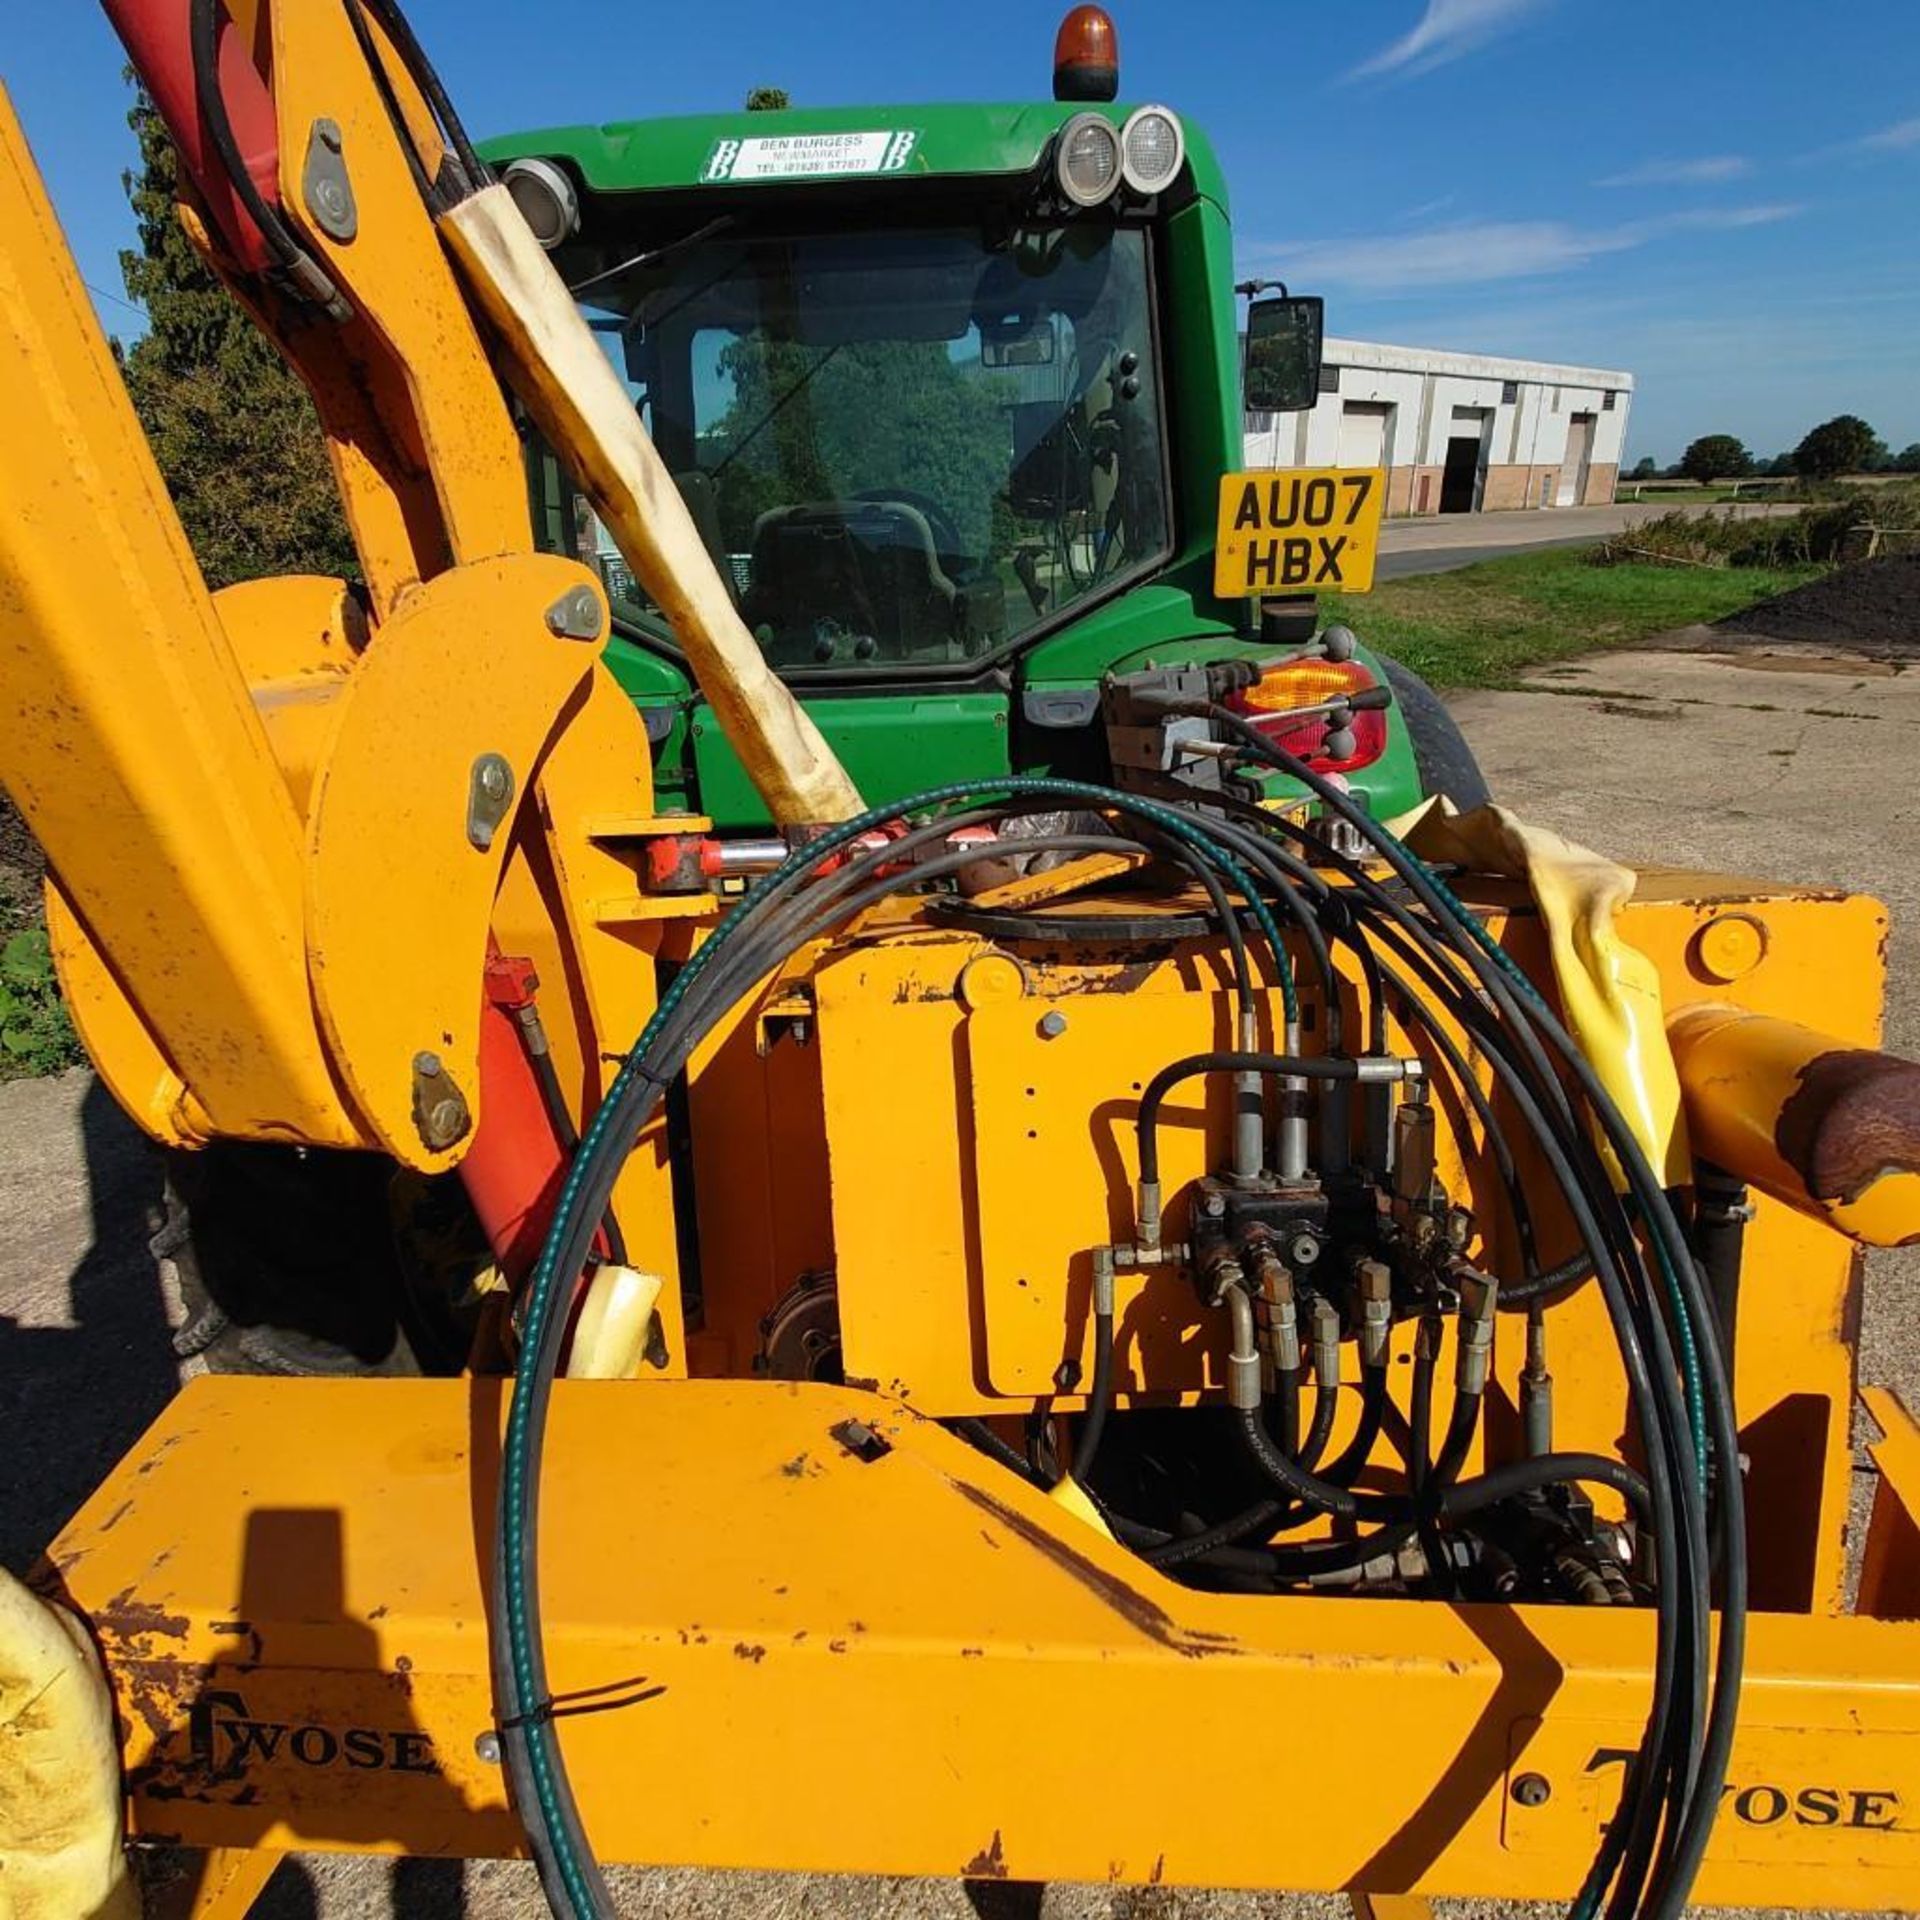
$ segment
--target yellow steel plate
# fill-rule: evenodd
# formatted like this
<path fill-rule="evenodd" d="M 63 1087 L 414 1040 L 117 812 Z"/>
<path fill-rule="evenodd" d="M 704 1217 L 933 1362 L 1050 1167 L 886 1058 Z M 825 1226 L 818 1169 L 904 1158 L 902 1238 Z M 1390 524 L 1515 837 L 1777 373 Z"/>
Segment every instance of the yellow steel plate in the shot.
<path fill-rule="evenodd" d="M 1298 469 L 1281 471 L 1246 471 L 1226 474 L 1220 483 L 1214 585 L 1217 596 L 1236 597 L 1327 591 L 1355 593 L 1372 590 L 1387 478 L 1384 470 Z"/>
<path fill-rule="evenodd" d="M 1765 1723 L 1765 1704 L 1744 1718 L 1737 1734 L 1712 1845 L 1717 1859 L 1766 1867 L 1828 1868 L 1840 1876 L 1865 1871 L 1902 1877 L 1908 1886 L 1920 1885 L 1920 1738 L 1857 1714 L 1806 1725 Z M 1642 1731 L 1632 1717 L 1616 1722 L 1563 1717 L 1519 1722 L 1513 1729 L 1504 1810 L 1504 1842 L 1510 1850 L 1553 1857 L 1596 1843 L 1618 1809 L 1624 1775 Z"/>
<path fill-rule="evenodd" d="M 1459 1605 L 1185 1591 L 948 1432 L 872 1393 L 798 1382 L 560 1382 L 554 1394 L 542 1512 L 542 1593 L 553 1684 L 563 1695 L 621 1683 L 626 1704 L 560 1721 L 589 1836 L 605 1859 L 681 1865 L 1570 1899 L 1619 1790 L 1609 1751 L 1636 1740 L 1649 1694 L 1654 1622 L 1648 1609 Z M 51 1549 L 67 1597 L 90 1617 L 116 1691 L 132 1832 L 179 1844 L 489 1854 L 518 1844 L 502 1774 L 475 1745 L 488 1727 L 486 1542 L 494 1506 L 502 1382 L 465 1380 L 289 1381 L 208 1377 L 189 1383 Z M 1920 1714 L 1920 1625 L 1763 1612 L 1754 1617 L 1731 1787 L 1697 1893 L 1703 1902 L 1885 1910 L 1914 1904 Z M 1311 1730 L 1263 1749 L 1257 1817 L 1206 1768 L 1167 1765 L 1169 1728 L 1192 1740 L 1237 1721 Z M 1100 1786 L 1066 1817 L 1032 1786 L 1034 1753 L 1098 1754 Z"/>

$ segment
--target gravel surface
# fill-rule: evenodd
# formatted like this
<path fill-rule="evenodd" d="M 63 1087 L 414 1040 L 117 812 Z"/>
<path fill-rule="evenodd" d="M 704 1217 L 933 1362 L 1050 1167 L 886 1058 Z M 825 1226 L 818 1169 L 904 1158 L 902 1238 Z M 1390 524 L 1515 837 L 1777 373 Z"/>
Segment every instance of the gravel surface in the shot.
<path fill-rule="evenodd" d="M 1543 671 L 1534 690 L 1466 695 L 1456 707 L 1500 797 L 1529 815 L 1624 858 L 1652 858 L 1793 880 L 1836 882 L 1878 893 L 1895 911 L 1888 1043 L 1920 1054 L 1920 867 L 1911 852 L 1920 823 L 1920 673 L 1871 673 L 1844 659 L 1753 662 L 1664 653 L 1604 656 Z M 171 1313 L 144 1243 L 159 1184 L 151 1157 L 118 1110 L 86 1074 L 0 1087 L 0 1415 L 15 1452 L 0 1513 L 0 1550 L 18 1568 L 49 1539 L 172 1392 L 177 1374 L 166 1336 Z M 799 1916 L 863 1916 L 870 1920 L 1172 1920 L 1315 1919 L 1348 1912 L 1344 1901 L 1153 1889 L 969 1887 L 953 1882 L 633 1871 L 614 1876 L 623 1912 L 640 1920 L 798 1920 Z M 531 1920 L 545 1909 L 524 1863 L 381 1862 L 308 1855 L 286 1862 L 255 1910 L 260 1920 Z M 1871 1263 L 1861 1372 L 1920 1400 L 1920 1254 L 1903 1253 Z M 1452 1920 L 1529 1910 L 1440 1902 Z"/>

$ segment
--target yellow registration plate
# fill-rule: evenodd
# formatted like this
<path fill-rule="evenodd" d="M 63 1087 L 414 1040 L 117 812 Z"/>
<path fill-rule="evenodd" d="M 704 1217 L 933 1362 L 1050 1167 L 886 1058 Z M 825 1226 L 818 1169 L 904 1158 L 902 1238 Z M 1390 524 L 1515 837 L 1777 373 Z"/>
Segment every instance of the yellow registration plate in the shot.
<path fill-rule="evenodd" d="M 1230 473 L 1220 481 L 1214 592 L 1222 598 L 1318 592 L 1364 593 L 1372 588 L 1387 478 L 1383 470 L 1300 469 Z"/>

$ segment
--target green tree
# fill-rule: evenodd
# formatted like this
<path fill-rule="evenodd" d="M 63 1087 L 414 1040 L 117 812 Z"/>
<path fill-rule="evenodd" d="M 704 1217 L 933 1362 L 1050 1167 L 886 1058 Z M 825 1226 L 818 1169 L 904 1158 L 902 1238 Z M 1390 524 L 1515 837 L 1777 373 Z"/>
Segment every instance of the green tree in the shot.
<path fill-rule="evenodd" d="M 1909 445 L 1893 457 L 1891 464 L 1894 470 L 1904 473 L 1920 473 L 1920 441 Z"/>
<path fill-rule="evenodd" d="M 1658 474 L 1657 462 L 1650 456 L 1642 456 L 1630 471 L 1627 477 L 1631 480 L 1642 481 L 1655 478 Z"/>
<path fill-rule="evenodd" d="M 1872 428 L 1860 416 L 1840 415 L 1810 430 L 1792 456 L 1796 472 L 1811 478 L 1828 479 L 1864 469 L 1879 441 Z"/>
<path fill-rule="evenodd" d="M 791 105 L 790 94 L 783 87 L 759 86 L 750 89 L 745 98 L 744 107 L 747 112 L 786 111 Z"/>
<path fill-rule="evenodd" d="M 282 572 L 354 573 L 358 566 L 336 493 L 319 420 L 304 388 L 197 253 L 174 213 L 178 158 L 158 114 L 142 94 L 127 116 L 139 142 L 140 165 L 123 179 L 135 216 L 140 247 L 120 255 L 128 298 L 146 309 L 148 332 L 119 354 L 130 395 L 210 587 Z"/>
<path fill-rule="evenodd" d="M 1751 470 L 1752 461 L 1747 449 L 1734 435 L 1713 434 L 1697 438 L 1687 447 L 1680 461 L 1679 470 L 1683 476 L 1710 485 L 1716 480 L 1741 477 Z"/>
<path fill-rule="evenodd" d="M 849 340 L 823 349 L 755 334 L 730 341 L 719 354 L 719 371 L 731 386 L 731 405 L 714 430 L 722 523 L 730 547 L 746 548 L 757 516 L 774 505 L 839 500 L 863 491 L 929 499 L 942 508 L 967 553 L 983 556 L 989 550 L 993 501 L 1005 483 L 1007 424 L 995 383 L 972 377 L 951 359 L 944 341 Z"/>

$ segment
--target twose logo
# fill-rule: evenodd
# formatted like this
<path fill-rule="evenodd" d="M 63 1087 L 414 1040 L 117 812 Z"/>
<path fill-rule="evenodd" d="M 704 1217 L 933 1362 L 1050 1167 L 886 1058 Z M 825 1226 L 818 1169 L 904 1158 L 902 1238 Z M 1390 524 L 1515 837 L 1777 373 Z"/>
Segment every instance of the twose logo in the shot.
<path fill-rule="evenodd" d="M 195 1761 L 209 1774 L 233 1776 L 261 1763 L 288 1762 L 305 1768 L 440 1774 L 429 1735 L 416 1729 L 393 1730 L 358 1726 L 334 1727 L 317 1722 L 284 1722 L 254 1718 L 239 1692 L 215 1690 L 200 1695 L 189 1711 L 190 1746 Z"/>
<path fill-rule="evenodd" d="M 1823 1784 L 1730 1780 L 1722 1789 L 1721 1814 L 1751 1828 L 1797 1827 L 1810 1828 L 1842 1827 L 1869 1832 L 1899 1833 L 1909 1830 L 1901 1818 L 1902 1798 L 1895 1790 Z M 1592 1776 L 1614 1766 L 1624 1770 L 1636 1757 L 1631 1749 L 1599 1748 L 1588 1760 L 1585 1771 Z"/>
<path fill-rule="evenodd" d="M 1365 592 L 1372 587 L 1386 479 L 1378 470 L 1333 470 L 1241 473 L 1225 475 L 1220 487 L 1216 533 L 1215 592 L 1225 598 L 1316 591 Z"/>

